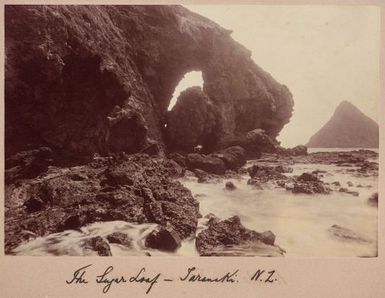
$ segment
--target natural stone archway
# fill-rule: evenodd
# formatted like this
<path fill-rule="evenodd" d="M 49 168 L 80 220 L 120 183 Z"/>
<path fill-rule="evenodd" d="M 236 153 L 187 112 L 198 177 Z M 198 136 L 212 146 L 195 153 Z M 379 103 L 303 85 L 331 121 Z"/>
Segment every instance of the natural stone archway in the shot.
<path fill-rule="evenodd" d="M 141 152 L 151 138 L 161 148 L 165 148 L 165 137 L 164 126 L 171 98 L 177 84 L 185 74 L 191 71 L 202 71 L 204 81 L 203 92 L 218 116 L 218 139 L 210 146 L 220 148 L 225 140 L 257 128 L 263 129 L 274 139 L 291 117 L 293 102 L 290 92 L 254 63 L 248 50 L 231 38 L 230 33 L 213 22 L 180 6 L 128 6 L 5 6 L 6 72 L 5 78 L 6 142 L 6 153 L 12 154 L 30 147 L 47 146 L 70 155 L 89 154 L 95 151 L 102 153 L 125 150 Z M 139 121 L 120 118 L 123 123 L 110 125 L 109 120 L 113 115 L 116 106 L 128 115 L 135 115 Z M 136 130 L 139 122 L 142 133 L 137 135 L 124 130 Z"/>

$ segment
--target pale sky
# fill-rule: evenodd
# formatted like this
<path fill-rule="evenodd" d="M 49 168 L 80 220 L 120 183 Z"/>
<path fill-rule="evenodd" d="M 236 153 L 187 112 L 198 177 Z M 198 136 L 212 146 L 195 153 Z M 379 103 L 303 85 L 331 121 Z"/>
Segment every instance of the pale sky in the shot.
<path fill-rule="evenodd" d="M 186 5 L 187 8 L 209 18 L 225 28 L 233 30 L 232 37 L 252 51 L 252 57 L 255 62 L 274 77 L 277 81 L 288 86 L 293 95 L 295 103 L 293 116 L 289 124 L 285 126 L 278 138 L 284 146 L 292 146 L 305 143 L 330 118 L 338 104 L 344 100 L 350 101 L 368 116 L 377 121 L 379 90 L 379 61 L 380 13 L 378 8 L 373 6 L 332 6 L 320 5 L 286 6 L 276 5 L 272 6 L 260 5 Z M 201 76 L 196 72 L 183 87 L 190 85 L 201 85 Z"/>

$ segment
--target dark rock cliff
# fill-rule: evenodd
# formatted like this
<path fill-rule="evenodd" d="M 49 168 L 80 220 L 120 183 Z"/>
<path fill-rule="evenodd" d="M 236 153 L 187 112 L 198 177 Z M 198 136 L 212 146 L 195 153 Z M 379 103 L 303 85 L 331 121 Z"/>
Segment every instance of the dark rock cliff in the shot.
<path fill-rule="evenodd" d="M 332 117 L 316 134 L 311 137 L 307 145 L 308 147 L 323 148 L 378 148 L 379 144 L 379 128 L 377 123 L 363 113 L 356 107 L 352 104 L 344 100 L 336 109 Z"/>
<path fill-rule="evenodd" d="M 95 153 L 104 154 L 123 151 L 127 153 L 142 152 L 155 143 L 161 151 L 166 150 L 164 126 L 167 122 L 167 108 L 176 86 L 185 73 L 194 70 L 202 70 L 204 81 L 203 94 L 215 111 L 218 130 L 210 146 L 220 148 L 222 139 L 242 135 L 256 128 L 264 129 L 269 136 L 274 138 L 291 117 L 293 104 L 292 96 L 286 86 L 281 85 L 252 61 L 250 52 L 231 38 L 229 32 L 211 21 L 179 6 L 6 6 L 5 11 L 5 78 L 6 152 L 8 156 L 23 150 L 29 150 L 47 145 L 59 155 L 80 156 Z"/>

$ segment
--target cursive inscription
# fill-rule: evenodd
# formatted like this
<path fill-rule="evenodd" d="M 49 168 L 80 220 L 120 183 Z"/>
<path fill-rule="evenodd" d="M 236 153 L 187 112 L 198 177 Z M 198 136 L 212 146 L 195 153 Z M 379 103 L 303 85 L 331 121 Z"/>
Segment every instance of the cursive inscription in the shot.
<path fill-rule="evenodd" d="M 194 266 L 187 268 L 177 279 L 167 278 L 161 278 L 162 273 L 158 272 L 154 274 L 148 274 L 145 267 L 143 267 L 134 274 L 130 275 L 117 273 L 113 266 L 109 266 L 100 273 L 95 275 L 95 279 L 90 279 L 88 271 L 93 265 L 89 264 L 75 270 L 71 275 L 69 279 L 65 280 L 67 285 L 85 285 L 89 284 L 93 281 L 97 284 L 102 286 L 102 293 L 106 294 L 115 286 L 125 284 L 140 284 L 145 285 L 146 290 L 145 293 L 149 294 L 156 284 L 161 282 L 202 283 L 215 283 L 222 284 L 226 283 L 231 284 L 240 282 L 238 275 L 240 270 L 238 269 L 231 270 L 217 275 L 208 274 L 204 274 Z M 271 270 L 257 269 L 249 278 L 249 282 L 255 282 L 272 284 L 278 281 L 276 270 Z"/>

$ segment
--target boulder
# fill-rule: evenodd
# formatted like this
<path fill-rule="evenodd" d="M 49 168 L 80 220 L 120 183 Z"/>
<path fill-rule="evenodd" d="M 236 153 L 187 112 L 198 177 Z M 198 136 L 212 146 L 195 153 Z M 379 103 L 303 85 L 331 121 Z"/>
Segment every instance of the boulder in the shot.
<path fill-rule="evenodd" d="M 230 190 L 231 191 L 236 189 L 237 187 L 235 186 L 233 182 L 229 181 L 225 183 L 225 188 L 226 190 Z"/>
<path fill-rule="evenodd" d="M 224 163 L 227 170 L 233 170 L 235 171 L 242 167 L 242 166 L 246 164 L 246 160 L 245 151 L 242 147 L 238 146 L 232 146 L 234 147 L 229 147 L 218 152 L 212 155 L 222 160 L 223 160 Z"/>
<path fill-rule="evenodd" d="M 106 236 L 108 237 L 106 237 L 109 243 L 118 244 L 128 247 L 131 247 L 132 245 L 132 240 L 127 234 L 120 232 L 115 232 L 113 233 Z"/>
<path fill-rule="evenodd" d="M 320 181 L 318 177 L 317 176 L 317 175 L 309 173 L 304 173 L 300 175 L 297 179 L 297 181 L 303 181 L 307 182 L 312 181 Z"/>
<path fill-rule="evenodd" d="M 168 251 L 173 252 L 177 250 L 181 245 L 181 240 L 177 233 L 172 229 L 167 227 L 159 227 L 150 233 L 146 238 L 145 243 L 146 247 L 147 247 L 164 251 Z"/>
<path fill-rule="evenodd" d="M 198 169 L 205 171 L 205 172 L 214 174 L 223 175 L 225 172 L 225 165 L 223 161 L 219 158 L 214 156 L 198 154 L 196 153 L 192 153 L 187 155 L 186 164 L 188 168 L 189 169 L 193 171 L 193 170 Z"/>
<path fill-rule="evenodd" d="M 247 229 L 242 225 L 238 216 L 235 216 L 222 221 L 214 221 L 209 225 L 207 229 L 199 233 L 196 239 L 196 246 L 198 253 L 202 256 L 224 256 L 228 255 L 232 256 L 237 255 L 272 256 L 283 256 L 284 252 L 280 247 L 274 246 L 275 236 L 269 231 L 261 234 L 255 231 Z"/>

